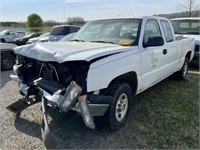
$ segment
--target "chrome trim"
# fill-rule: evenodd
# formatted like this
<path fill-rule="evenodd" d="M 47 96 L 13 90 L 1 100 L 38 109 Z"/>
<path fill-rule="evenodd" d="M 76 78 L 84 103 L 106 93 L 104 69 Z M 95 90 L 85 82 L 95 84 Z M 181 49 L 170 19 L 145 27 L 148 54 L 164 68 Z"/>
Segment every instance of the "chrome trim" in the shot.
<path fill-rule="evenodd" d="M 58 90 L 55 94 L 52 95 L 45 91 L 46 90 L 41 90 L 43 91 L 43 95 L 48 101 L 48 102 L 54 106 L 59 106 L 61 101 L 63 97 L 63 96 L 60 95 L 60 92 L 62 91 Z"/>

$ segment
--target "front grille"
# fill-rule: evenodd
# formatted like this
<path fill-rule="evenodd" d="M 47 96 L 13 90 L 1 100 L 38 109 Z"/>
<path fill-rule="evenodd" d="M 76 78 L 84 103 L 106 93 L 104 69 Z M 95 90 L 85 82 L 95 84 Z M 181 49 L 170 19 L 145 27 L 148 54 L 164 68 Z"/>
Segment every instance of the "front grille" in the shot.
<path fill-rule="evenodd" d="M 195 52 L 199 52 L 200 49 L 198 48 L 200 48 L 199 45 L 195 45 Z"/>

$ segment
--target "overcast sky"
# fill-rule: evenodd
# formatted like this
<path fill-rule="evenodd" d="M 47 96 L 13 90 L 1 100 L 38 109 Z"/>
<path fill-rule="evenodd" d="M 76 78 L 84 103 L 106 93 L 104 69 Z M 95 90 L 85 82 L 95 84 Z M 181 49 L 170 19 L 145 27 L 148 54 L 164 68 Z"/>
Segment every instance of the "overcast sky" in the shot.
<path fill-rule="evenodd" d="M 177 12 L 176 6 L 177 0 L 168 0 L 164 1 L 160 0 L 0 0 L 0 21 L 26 21 L 28 15 L 32 13 L 36 13 L 40 15 L 44 21 L 47 20 L 53 20 L 63 22 L 65 18 L 70 17 L 78 16 L 83 17 L 86 21 L 91 20 L 105 18 L 111 18 L 121 16 L 141 16 L 157 14 L 164 13 L 173 13 Z"/>

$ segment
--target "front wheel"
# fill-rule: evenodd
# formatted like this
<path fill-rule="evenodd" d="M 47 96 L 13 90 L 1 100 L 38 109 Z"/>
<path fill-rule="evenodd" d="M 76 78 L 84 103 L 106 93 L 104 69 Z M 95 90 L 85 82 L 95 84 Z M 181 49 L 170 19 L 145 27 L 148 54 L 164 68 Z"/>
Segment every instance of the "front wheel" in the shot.
<path fill-rule="evenodd" d="M 13 66 L 15 63 L 15 59 L 13 55 L 11 54 L 1 54 L 1 69 L 2 71 L 11 70 Z"/>
<path fill-rule="evenodd" d="M 180 80 L 182 80 L 186 78 L 188 71 L 189 63 L 189 59 L 186 57 L 183 65 L 180 71 L 176 72 L 174 75 L 175 79 Z"/>
<path fill-rule="evenodd" d="M 129 85 L 126 83 L 120 82 L 116 82 L 110 86 L 103 94 L 106 95 L 111 96 L 114 98 L 108 109 L 104 115 L 104 116 L 96 118 L 95 117 L 96 123 L 96 125 L 106 129 L 117 130 L 123 127 L 126 123 L 132 107 L 133 98 L 133 94 L 131 89 Z"/>

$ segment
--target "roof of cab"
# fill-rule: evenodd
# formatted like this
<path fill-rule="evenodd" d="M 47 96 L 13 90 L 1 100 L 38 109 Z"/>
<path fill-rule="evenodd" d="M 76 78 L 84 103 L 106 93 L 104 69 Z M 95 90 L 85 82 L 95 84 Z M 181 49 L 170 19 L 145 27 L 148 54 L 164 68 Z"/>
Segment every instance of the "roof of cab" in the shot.
<path fill-rule="evenodd" d="M 93 21 L 99 21 L 108 20 L 112 20 L 125 19 L 160 19 L 158 20 L 163 19 L 167 19 L 167 18 L 156 16 L 150 16 L 138 17 L 132 16 L 129 16 L 125 17 L 119 17 L 109 18 L 105 18 L 94 20 L 90 20 Z"/>

